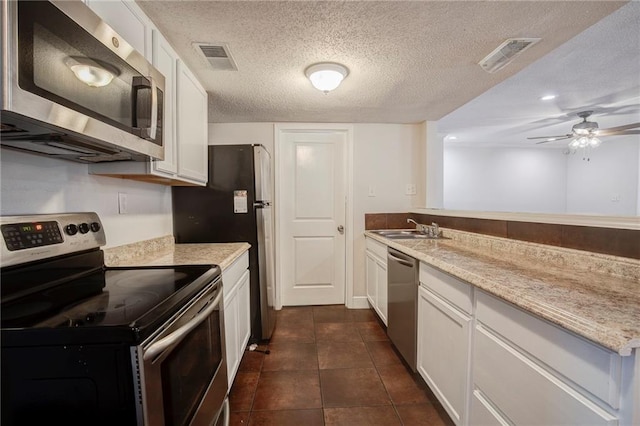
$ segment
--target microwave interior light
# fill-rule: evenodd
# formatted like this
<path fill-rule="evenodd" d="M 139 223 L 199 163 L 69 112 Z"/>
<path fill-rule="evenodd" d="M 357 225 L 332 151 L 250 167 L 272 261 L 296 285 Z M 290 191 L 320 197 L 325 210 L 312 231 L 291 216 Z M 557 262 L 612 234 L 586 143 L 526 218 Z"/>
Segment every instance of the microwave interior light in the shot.
<path fill-rule="evenodd" d="M 65 61 L 65 63 L 79 80 L 92 87 L 103 87 L 109 84 L 119 72 L 111 67 L 106 66 L 88 58 L 76 57 L 68 57 Z"/>

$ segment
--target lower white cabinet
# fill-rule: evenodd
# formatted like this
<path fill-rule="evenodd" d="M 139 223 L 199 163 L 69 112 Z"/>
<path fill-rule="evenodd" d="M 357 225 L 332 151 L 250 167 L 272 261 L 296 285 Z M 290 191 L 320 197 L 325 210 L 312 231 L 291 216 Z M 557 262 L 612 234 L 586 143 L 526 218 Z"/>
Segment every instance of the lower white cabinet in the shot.
<path fill-rule="evenodd" d="M 386 246 L 370 238 L 366 238 L 366 288 L 368 301 L 385 325 L 387 325 L 388 295 L 387 258 L 386 259 L 387 248 Z"/>
<path fill-rule="evenodd" d="M 476 333 L 474 356 L 474 392 L 481 394 L 488 405 L 497 407 L 502 415 L 494 416 L 495 420 L 518 424 L 565 425 L 618 425 L 618 418 L 598 406 L 566 383 L 562 379 L 493 334 L 480 325 Z M 487 408 L 482 408 L 473 412 L 469 424 L 477 424 L 487 415 L 483 412 Z"/>
<path fill-rule="evenodd" d="M 440 272 L 421 265 L 418 301 L 418 316 L 417 369 L 456 425 L 466 424 L 468 394 L 469 390 L 469 352 L 472 327 L 472 316 L 436 292 L 434 288 L 441 289 Z M 457 282 L 461 285 L 470 286 L 465 283 Z"/>
<path fill-rule="evenodd" d="M 418 370 L 456 425 L 640 425 L 640 408 L 638 371 L 640 364 L 637 350 L 632 356 L 624 357 L 468 284 L 425 263 L 421 263 L 418 305 Z"/>
<path fill-rule="evenodd" d="M 496 424 L 610 425 L 628 424 L 623 413 L 617 408 L 624 406 L 621 379 L 624 375 L 622 359 L 619 355 L 525 312 L 478 289 L 476 293 L 476 324 L 473 354 L 473 397 L 470 424 L 482 424 L 490 413 Z"/>
<path fill-rule="evenodd" d="M 223 286 L 224 325 L 228 382 L 228 389 L 230 389 L 238 369 L 251 334 L 250 321 L 250 274 L 248 268 L 248 252 L 246 252 L 222 273 Z"/>

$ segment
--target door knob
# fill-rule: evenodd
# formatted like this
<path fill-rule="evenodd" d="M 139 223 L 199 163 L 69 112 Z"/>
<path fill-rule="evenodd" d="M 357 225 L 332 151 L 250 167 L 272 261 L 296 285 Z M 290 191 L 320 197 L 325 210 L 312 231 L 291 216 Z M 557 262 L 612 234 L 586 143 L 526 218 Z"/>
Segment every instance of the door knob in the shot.
<path fill-rule="evenodd" d="M 337 227 L 337 231 L 338 230 L 340 234 L 344 234 L 344 226 L 341 225 Z"/>

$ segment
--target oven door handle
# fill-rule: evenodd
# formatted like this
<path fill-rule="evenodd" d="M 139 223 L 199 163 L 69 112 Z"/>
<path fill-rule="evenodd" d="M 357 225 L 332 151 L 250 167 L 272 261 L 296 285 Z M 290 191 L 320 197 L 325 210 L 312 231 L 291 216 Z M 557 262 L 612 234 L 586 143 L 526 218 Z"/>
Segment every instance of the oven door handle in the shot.
<path fill-rule="evenodd" d="M 187 323 L 167 336 L 154 343 L 145 350 L 143 354 L 143 360 L 147 361 L 155 357 L 169 347 L 180 342 L 187 334 L 205 320 L 215 309 L 219 304 L 223 294 L 220 292 L 210 305 L 204 310 L 199 313 L 195 316 Z"/>

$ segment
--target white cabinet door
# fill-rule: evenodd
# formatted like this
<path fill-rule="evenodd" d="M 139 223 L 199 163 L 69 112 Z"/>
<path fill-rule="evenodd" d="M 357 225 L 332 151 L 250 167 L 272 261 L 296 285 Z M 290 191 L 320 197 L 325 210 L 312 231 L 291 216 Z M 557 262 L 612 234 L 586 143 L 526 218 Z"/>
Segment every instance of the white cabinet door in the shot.
<path fill-rule="evenodd" d="M 241 361 L 251 333 L 250 314 L 250 279 L 248 251 L 245 251 L 231 266 L 224 270 L 222 275 L 224 296 L 224 304 L 225 338 L 227 362 L 227 373 L 229 389 L 230 390 Z"/>
<path fill-rule="evenodd" d="M 377 266 L 375 258 L 368 252 L 366 254 L 366 287 L 367 297 L 371 305 L 374 309 L 377 304 Z"/>
<path fill-rule="evenodd" d="M 151 24 L 147 17 L 135 3 L 134 1 L 118 0 L 87 0 L 86 4 L 134 48 L 149 60 L 151 56 L 150 42 L 151 38 Z"/>
<path fill-rule="evenodd" d="M 469 381 L 469 347 L 471 327 L 471 317 L 451 305 L 443 299 L 421 286 L 419 290 L 418 309 L 418 371 L 440 401 L 456 425 L 464 424 L 466 420 L 467 400 Z"/>
<path fill-rule="evenodd" d="M 368 251 L 366 253 L 366 288 L 368 301 L 386 326 L 387 324 L 388 298 L 387 300 L 388 289 L 387 266 L 385 262 L 381 261 L 378 256 Z"/>
<path fill-rule="evenodd" d="M 250 274 L 248 269 L 239 284 L 237 300 L 238 298 L 238 337 L 239 335 L 238 343 L 239 359 L 241 359 L 243 355 L 251 334 L 250 311 Z"/>
<path fill-rule="evenodd" d="M 476 328 L 475 339 L 473 380 L 475 389 L 480 391 L 491 404 L 499 408 L 500 412 L 514 424 L 564 425 L 592 425 L 613 426 L 619 424 L 616 417 L 585 397 L 535 361 L 521 353 L 485 327 L 479 324 Z M 483 409 L 471 413 L 471 424 L 484 417 Z"/>
<path fill-rule="evenodd" d="M 176 144 L 177 140 L 175 123 L 176 99 L 177 62 L 178 58 L 177 54 L 157 29 L 152 31 L 153 42 L 153 65 L 164 75 L 165 79 L 163 122 L 164 160 L 160 161 L 153 161 L 153 171 L 159 174 L 171 176 L 177 172 L 177 153 Z"/>
<path fill-rule="evenodd" d="M 388 288 L 387 265 L 377 260 L 376 265 L 376 282 L 377 292 L 376 290 L 377 298 L 376 309 L 381 319 L 385 325 L 387 325 L 388 305 Z"/>
<path fill-rule="evenodd" d="M 189 69 L 184 65 L 182 61 L 178 59 L 177 102 L 178 168 L 178 176 L 199 183 L 206 183 L 208 176 L 207 170 L 208 166 L 207 154 L 207 93 Z"/>
<path fill-rule="evenodd" d="M 224 305 L 225 335 L 227 369 L 228 389 L 231 389 L 240 360 L 238 353 L 238 344 L 239 338 L 238 331 L 239 313 L 238 294 L 235 290 L 232 295 L 229 296 Z"/>

